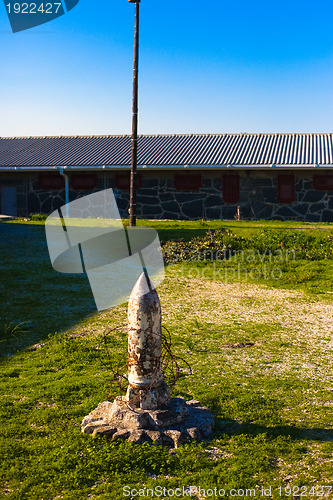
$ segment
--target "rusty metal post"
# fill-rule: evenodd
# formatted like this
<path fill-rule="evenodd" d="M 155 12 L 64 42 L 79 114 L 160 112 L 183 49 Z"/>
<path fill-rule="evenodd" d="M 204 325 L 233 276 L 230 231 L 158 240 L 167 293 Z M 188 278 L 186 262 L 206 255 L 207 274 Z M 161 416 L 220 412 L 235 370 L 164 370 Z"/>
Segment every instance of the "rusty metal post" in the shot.
<path fill-rule="evenodd" d="M 140 0 L 127 0 L 131 3 L 135 3 L 135 16 L 134 39 L 134 53 L 133 76 L 133 90 L 132 113 L 132 134 L 131 145 L 132 149 L 131 158 L 130 191 L 130 226 L 136 226 L 136 205 L 137 177 L 136 173 L 137 167 L 137 153 L 138 131 L 138 74 L 139 52 L 139 6 Z"/>
<path fill-rule="evenodd" d="M 161 321 L 161 308 L 159 298 L 157 293 L 146 274 L 142 273 L 135 285 L 130 296 L 128 307 L 128 352 L 129 356 L 128 365 L 129 372 L 128 379 L 129 384 L 126 396 L 126 399 L 132 407 L 144 409 L 152 409 L 166 402 L 170 397 L 170 390 L 163 378 L 162 365 L 162 344 Z"/>

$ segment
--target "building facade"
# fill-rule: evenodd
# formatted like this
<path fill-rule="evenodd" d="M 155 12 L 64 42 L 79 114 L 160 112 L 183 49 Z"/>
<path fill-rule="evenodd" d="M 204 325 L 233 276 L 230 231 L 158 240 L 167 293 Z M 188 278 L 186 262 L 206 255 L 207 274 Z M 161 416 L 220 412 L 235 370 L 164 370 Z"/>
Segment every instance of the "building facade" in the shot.
<path fill-rule="evenodd" d="M 138 218 L 159 219 L 231 219 L 240 216 L 245 219 L 301 220 L 311 222 L 333 222 L 333 134 L 209 134 L 205 135 L 177 135 L 139 136 L 137 210 Z M 50 213 L 69 201 L 102 189 L 113 188 L 122 217 L 128 217 L 129 203 L 129 180 L 131 145 L 130 136 L 92 136 L 90 137 L 0 138 L 0 183 L 1 211 L 3 215 L 26 216 L 32 213 Z"/>

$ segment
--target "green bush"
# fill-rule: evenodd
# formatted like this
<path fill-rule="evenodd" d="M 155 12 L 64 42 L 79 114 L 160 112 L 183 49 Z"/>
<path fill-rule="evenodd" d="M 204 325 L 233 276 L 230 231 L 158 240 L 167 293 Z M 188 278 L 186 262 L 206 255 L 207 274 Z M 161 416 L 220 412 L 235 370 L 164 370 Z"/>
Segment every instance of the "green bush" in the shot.
<path fill-rule="evenodd" d="M 234 252 L 245 247 L 246 240 L 240 236 L 236 236 L 229 230 L 218 230 L 214 231 L 209 231 L 203 236 L 196 237 L 188 241 L 181 239 L 168 241 L 162 248 L 165 261 L 168 264 L 186 261 L 196 261 L 196 262 L 208 260 L 222 260 L 229 257 Z"/>
<path fill-rule="evenodd" d="M 257 256 L 264 256 L 274 252 L 292 252 L 294 260 L 304 259 L 309 260 L 333 259 L 333 234 L 319 235 L 307 234 L 303 231 L 267 230 L 262 230 L 255 235 L 247 238 L 237 236 L 229 230 L 218 230 L 212 231 L 208 230 L 204 236 L 192 238 L 189 242 L 182 239 L 169 240 L 162 247 L 164 258 L 166 264 L 171 264 L 188 261 L 197 262 L 229 259 L 231 257 L 242 251 L 254 251 Z"/>
<path fill-rule="evenodd" d="M 49 214 L 37 213 L 33 214 L 33 213 L 28 217 L 33 221 L 45 221 L 47 219 L 48 215 Z"/>

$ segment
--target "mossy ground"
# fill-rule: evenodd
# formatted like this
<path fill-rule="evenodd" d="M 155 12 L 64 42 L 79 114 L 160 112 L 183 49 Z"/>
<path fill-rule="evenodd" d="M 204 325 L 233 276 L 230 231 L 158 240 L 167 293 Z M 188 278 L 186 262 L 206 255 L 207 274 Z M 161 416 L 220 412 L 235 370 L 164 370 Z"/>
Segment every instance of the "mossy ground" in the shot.
<path fill-rule="evenodd" d="M 188 444 L 170 452 L 167 448 L 125 443 L 110 443 L 81 434 L 80 425 L 84 416 L 105 399 L 113 399 L 118 393 L 116 387 L 110 388 L 111 376 L 105 349 L 98 346 L 109 330 L 108 343 L 113 363 L 118 363 L 126 350 L 126 329 L 111 333 L 112 328 L 126 324 L 126 304 L 97 314 L 87 280 L 84 276 L 57 274 L 49 263 L 43 225 L 3 223 L 0 227 L 1 248 L 0 371 L 1 394 L 0 495 L 9 499 L 119 499 L 137 496 L 124 496 L 124 485 L 138 491 L 159 486 L 168 489 L 196 486 L 205 490 L 217 488 L 229 492 L 235 488 L 234 498 L 243 498 L 245 490 L 255 490 L 255 496 L 263 498 L 261 491 L 272 487 L 270 498 L 319 498 L 333 498 L 333 462 L 332 458 L 333 446 L 332 293 L 332 261 L 328 259 L 296 261 L 284 266 L 282 276 L 277 280 L 253 279 L 244 273 L 225 280 L 225 275 L 214 274 L 213 263 L 181 263 L 166 267 L 166 279 L 159 288 L 164 324 L 172 334 L 174 352 L 187 360 L 194 370 L 191 377 L 185 369 L 174 390 L 174 394 L 200 401 L 211 408 L 216 416 L 216 429 L 211 440 L 198 444 Z M 186 234 L 188 239 L 211 227 L 209 222 L 195 223 L 146 222 L 159 230 L 165 240 Z M 255 233 L 257 224 L 243 221 L 234 230 L 246 238 Z M 261 222 L 261 228 L 295 230 L 296 223 L 272 225 Z M 332 231 L 332 225 L 307 225 L 314 234 Z M 36 351 L 27 351 L 27 347 L 37 343 L 43 344 Z M 212 229 L 219 229 L 223 223 L 213 222 Z M 167 494 L 158 498 L 172 498 Z M 191 498 L 205 498 L 197 494 Z"/>

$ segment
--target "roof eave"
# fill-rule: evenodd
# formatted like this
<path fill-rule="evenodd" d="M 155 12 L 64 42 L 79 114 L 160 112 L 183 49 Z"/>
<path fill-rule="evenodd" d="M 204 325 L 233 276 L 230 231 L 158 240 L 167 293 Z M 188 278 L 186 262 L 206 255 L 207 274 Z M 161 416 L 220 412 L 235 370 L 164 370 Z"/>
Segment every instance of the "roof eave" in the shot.
<path fill-rule="evenodd" d="M 264 165 L 246 164 L 244 165 L 138 165 L 138 170 L 200 170 L 267 170 L 271 171 L 274 170 L 289 169 L 316 170 L 320 169 L 324 170 L 333 168 L 333 164 L 310 164 L 278 164 Z M 84 166 L 0 166 L 0 172 L 27 171 L 36 172 L 57 171 L 61 169 L 69 170 L 90 171 L 123 170 L 129 170 L 131 165 L 94 165 L 90 166 L 86 165 Z"/>

